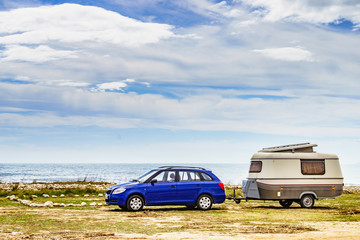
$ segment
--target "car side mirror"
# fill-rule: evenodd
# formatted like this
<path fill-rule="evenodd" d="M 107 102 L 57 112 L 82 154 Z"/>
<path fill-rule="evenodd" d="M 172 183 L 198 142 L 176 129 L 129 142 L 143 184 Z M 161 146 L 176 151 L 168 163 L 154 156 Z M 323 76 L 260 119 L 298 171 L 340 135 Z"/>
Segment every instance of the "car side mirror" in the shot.
<path fill-rule="evenodd" d="M 157 179 L 152 179 L 150 183 L 152 184 L 157 183 Z"/>

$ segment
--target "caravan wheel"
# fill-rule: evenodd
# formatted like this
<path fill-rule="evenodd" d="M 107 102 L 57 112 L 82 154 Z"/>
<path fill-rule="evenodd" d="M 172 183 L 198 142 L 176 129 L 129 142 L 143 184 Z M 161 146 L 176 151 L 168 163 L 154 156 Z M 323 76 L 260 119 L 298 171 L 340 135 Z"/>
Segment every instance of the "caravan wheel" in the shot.
<path fill-rule="evenodd" d="M 314 197 L 311 195 L 305 195 L 300 199 L 300 203 L 301 207 L 306 208 L 310 208 L 314 206 Z"/>
<path fill-rule="evenodd" d="M 288 200 L 282 199 L 284 200 L 280 200 L 279 202 L 282 207 L 287 208 L 291 206 L 293 202 L 292 200 Z"/>

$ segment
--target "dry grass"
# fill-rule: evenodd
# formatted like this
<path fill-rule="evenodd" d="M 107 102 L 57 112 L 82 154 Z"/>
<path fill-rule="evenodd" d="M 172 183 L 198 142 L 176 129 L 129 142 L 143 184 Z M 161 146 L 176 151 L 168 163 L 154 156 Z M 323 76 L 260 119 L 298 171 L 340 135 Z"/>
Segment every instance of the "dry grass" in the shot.
<path fill-rule="evenodd" d="M 174 207 L 146 207 L 144 211 L 138 212 L 121 211 L 117 206 L 75 207 L 63 208 L 59 207 L 49 208 L 35 208 L 27 207 L 2 197 L 0 199 L 0 239 L 192 239 L 196 238 L 201 239 L 265 239 L 272 238 L 277 239 L 298 238 L 319 239 L 329 237 L 347 239 L 356 238 L 360 233 L 360 194 L 355 191 L 351 191 L 334 200 L 318 200 L 313 209 L 302 209 L 296 203 L 287 209 L 283 208 L 276 202 L 252 201 L 236 204 L 231 201 L 227 201 L 223 204 L 217 205 L 211 211 L 187 210 L 184 206 Z M 104 202 L 101 197 L 71 197 L 50 199 L 55 202 L 78 202 L 87 201 Z M 38 196 L 34 201 L 41 202 L 49 200 Z"/>

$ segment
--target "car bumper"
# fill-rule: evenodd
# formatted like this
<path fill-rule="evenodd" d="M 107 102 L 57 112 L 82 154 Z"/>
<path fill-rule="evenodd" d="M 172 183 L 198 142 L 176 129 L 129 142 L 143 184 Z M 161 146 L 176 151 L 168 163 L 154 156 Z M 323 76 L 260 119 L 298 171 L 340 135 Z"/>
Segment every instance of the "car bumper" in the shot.
<path fill-rule="evenodd" d="M 108 205 L 126 205 L 126 196 L 123 194 L 108 194 L 110 195 L 105 195 L 105 203 Z"/>
<path fill-rule="evenodd" d="M 215 194 L 213 195 L 214 203 L 223 203 L 225 201 L 226 197 L 226 195 L 224 194 Z"/>

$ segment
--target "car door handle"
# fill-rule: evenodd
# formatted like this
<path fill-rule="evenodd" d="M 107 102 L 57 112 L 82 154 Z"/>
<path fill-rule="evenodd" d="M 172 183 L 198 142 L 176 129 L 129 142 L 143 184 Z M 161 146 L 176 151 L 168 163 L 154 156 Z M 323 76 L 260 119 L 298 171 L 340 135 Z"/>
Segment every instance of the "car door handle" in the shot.
<path fill-rule="evenodd" d="M 175 188 L 176 186 L 175 185 L 171 185 L 171 188 Z"/>
<path fill-rule="evenodd" d="M 195 185 L 198 187 L 199 187 L 202 185 L 200 184 Z"/>

